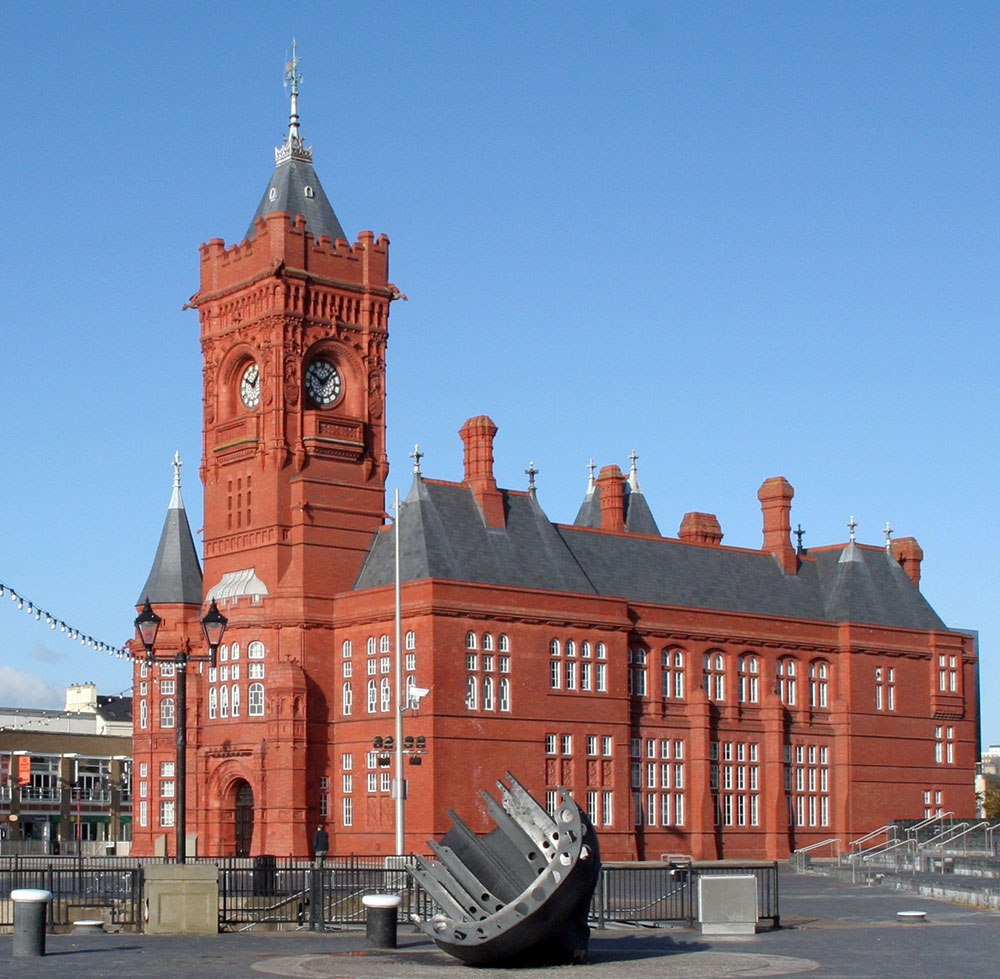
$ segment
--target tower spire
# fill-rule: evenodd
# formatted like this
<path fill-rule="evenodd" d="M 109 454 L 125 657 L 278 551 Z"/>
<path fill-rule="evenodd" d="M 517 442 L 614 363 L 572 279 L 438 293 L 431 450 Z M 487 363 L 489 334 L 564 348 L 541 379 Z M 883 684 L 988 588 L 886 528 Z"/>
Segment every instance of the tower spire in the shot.
<path fill-rule="evenodd" d="M 296 160 L 312 163 L 312 148 L 304 146 L 300 137 L 298 105 L 299 86 L 302 80 L 302 76 L 298 69 L 300 59 L 297 54 L 297 42 L 293 37 L 292 46 L 292 58 L 285 63 L 284 84 L 289 95 L 290 103 L 288 134 L 282 146 L 275 149 L 275 166 L 289 160 Z"/>

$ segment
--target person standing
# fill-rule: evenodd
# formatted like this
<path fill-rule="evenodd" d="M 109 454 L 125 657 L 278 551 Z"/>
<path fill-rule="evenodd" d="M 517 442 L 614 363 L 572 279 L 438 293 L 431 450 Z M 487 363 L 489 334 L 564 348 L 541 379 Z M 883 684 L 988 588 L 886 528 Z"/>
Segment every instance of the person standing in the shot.
<path fill-rule="evenodd" d="M 322 867 L 329 849 L 329 836 L 323 825 L 318 825 L 313 836 L 313 847 L 316 867 Z"/>

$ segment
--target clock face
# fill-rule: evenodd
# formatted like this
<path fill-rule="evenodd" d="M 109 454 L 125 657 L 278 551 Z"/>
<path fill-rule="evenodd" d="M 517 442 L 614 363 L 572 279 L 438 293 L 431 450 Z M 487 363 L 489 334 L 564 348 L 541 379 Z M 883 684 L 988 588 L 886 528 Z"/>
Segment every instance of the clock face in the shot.
<path fill-rule="evenodd" d="M 322 407 L 330 406 L 338 399 L 342 388 L 342 380 L 335 366 L 325 359 L 317 358 L 312 361 L 306 369 L 305 376 L 305 384 L 308 395 L 314 403 Z"/>
<path fill-rule="evenodd" d="M 259 366 L 255 363 L 250 363 L 244 372 L 240 384 L 240 396 L 245 406 L 252 409 L 259 405 L 261 393 Z"/>

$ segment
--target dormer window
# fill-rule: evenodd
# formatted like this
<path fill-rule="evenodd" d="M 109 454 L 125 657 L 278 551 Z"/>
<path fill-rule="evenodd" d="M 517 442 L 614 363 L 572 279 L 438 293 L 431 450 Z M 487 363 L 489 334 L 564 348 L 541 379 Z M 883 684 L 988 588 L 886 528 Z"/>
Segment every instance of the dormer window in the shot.
<path fill-rule="evenodd" d="M 268 192 L 268 198 L 269 202 L 274 202 L 277 197 L 277 190 L 275 187 L 271 187 Z"/>
<path fill-rule="evenodd" d="M 314 199 L 315 195 L 313 187 L 308 185 L 304 187 L 304 196 L 309 199 Z"/>

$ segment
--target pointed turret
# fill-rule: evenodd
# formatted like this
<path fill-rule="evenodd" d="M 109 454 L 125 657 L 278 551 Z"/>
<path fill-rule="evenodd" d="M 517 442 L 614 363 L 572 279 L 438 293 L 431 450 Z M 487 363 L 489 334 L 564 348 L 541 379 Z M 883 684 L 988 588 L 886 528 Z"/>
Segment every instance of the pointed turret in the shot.
<path fill-rule="evenodd" d="M 301 76 L 298 71 L 299 60 L 296 53 L 296 44 L 293 39 L 291 60 L 286 64 L 285 79 L 290 98 L 290 111 L 288 133 L 284 143 L 275 149 L 275 169 L 248 229 L 246 238 L 255 236 L 257 219 L 273 211 L 287 211 L 291 223 L 298 214 L 306 219 L 305 229 L 317 238 L 326 234 L 333 241 L 347 238 L 312 165 L 312 147 L 306 147 L 300 138 L 297 99 Z"/>
<path fill-rule="evenodd" d="M 202 601 L 202 572 L 183 502 L 181 491 L 180 468 L 182 464 L 179 454 L 175 453 L 173 462 L 174 470 L 173 486 L 166 516 L 151 571 L 136 603 L 141 606 L 147 600 L 152 604 L 183 604 L 200 605 Z"/>

